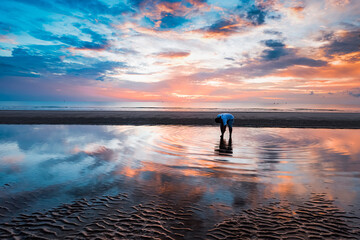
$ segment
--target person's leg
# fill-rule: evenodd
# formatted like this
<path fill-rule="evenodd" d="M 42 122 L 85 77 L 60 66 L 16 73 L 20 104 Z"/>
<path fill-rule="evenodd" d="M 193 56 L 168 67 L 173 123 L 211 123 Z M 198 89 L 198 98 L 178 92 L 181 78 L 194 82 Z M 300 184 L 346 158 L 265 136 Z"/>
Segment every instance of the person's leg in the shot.
<path fill-rule="evenodd" d="M 226 130 L 226 126 L 224 125 L 223 124 L 223 123 L 220 124 L 221 133 L 221 137 L 222 139 Z"/>
<path fill-rule="evenodd" d="M 232 133 L 233 119 L 232 119 L 228 121 L 229 135 L 229 139 L 233 138 L 232 137 Z"/>
<path fill-rule="evenodd" d="M 223 132 L 222 123 L 220 123 L 220 127 L 221 137 L 223 137 Z"/>

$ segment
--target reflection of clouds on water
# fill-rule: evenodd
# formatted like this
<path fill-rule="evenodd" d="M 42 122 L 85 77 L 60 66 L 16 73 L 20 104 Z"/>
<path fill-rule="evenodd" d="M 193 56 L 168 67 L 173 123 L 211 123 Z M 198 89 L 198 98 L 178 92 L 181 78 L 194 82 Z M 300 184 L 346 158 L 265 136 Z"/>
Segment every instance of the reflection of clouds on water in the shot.
<path fill-rule="evenodd" d="M 94 185 L 95 181 L 107 183 L 109 177 L 109 173 L 112 169 L 111 162 L 117 160 L 117 153 L 120 148 L 114 150 L 107 147 L 114 145 L 121 140 L 126 139 L 126 135 L 119 132 L 115 133 L 105 127 L 77 126 L 38 126 L 34 125 L 26 126 L 21 125 L 17 126 L 0 126 L 0 132 L 5 134 L 5 138 L 0 134 L 0 183 L 3 184 L 10 182 L 22 183 L 17 185 L 15 191 L 26 191 L 39 192 L 46 187 L 61 184 L 68 184 L 52 194 L 53 196 L 60 195 L 69 188 L 81 185 L 85 185 L 90 182 Z M 13 161 L 9 165 L 9 159 L 22 155 L 22 161 Z M 97 177 L 104 174 L 108 176 L 99 180 Z"/>
<path fill-rule="evenodd" d="M 258 141 L 259 145 L 257 149 L 260 156 L 266 154 L 257 161 L 264 164 L 260 169 L 267 170 L 271 170 L 271 182 L 268 186 L 266 195 L 271 195 L 275 194 L 283 199 L 304 195 L 312 191 L 327 192 L 332 199 L 341 195 L 340 201 L 347 203 L 356 202 L 359 197 L 355 190 L 358 179 L 360 170 L 358 161 L 352 161 L 349 159 L 360 159 L 359 153 L 360 143 L 357 139 L 357 130 L 335 129 L 269 129 L 267 137 L 263 135 L 258 136 L 258 140 L 264 139 L 264 142 Z"/>
<path fill-rule="evenodd" d="M 0 185 L 10 182 L 26 182 L 16 186 L 13 190 L 18 192 L 27 191 L 39 192 L 43 189 L 56 185 L 61 187 L 52 196 L 67 195 L 67 199 L 93 196 L 122 191 L 129 192 L 142 197 L 153 194 L 169 198 L 175 198 L 203 204 L 214 203 L 237 207 L 243 207 L 260 203 L 267 197 L 295 198 L 315 190 L 326 191 L 332 196 L 342 195 L 350 190 L 359 182 L 360 143 L 357 139 L 360 130 L 307 129 L 297 129 L 235 128 L 232 141 L 218 140 L 218 127 L 162 126 L 25 126 L 10 126 L 2 125 L 0 129 Z M 354 193 L 345 200 L 350 202 L 359 199 L 358 193 Z M 325 180 L 334 184 L 326 185 Z"/>

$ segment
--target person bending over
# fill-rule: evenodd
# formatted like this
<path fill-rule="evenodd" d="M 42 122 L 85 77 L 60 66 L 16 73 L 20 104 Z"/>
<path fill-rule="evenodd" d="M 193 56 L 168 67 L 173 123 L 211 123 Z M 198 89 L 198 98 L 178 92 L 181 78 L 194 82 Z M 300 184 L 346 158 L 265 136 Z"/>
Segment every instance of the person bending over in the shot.
<path fill-rule="evenodd" d="M 232 114 L 228 113 L 221 113 L 220 115 L 219 113 L 215 119 L 216 124 L 217 123 L 220 123 L 221 135 L 221 137 L 222 139 L 226 130 L 226 126 L 228 126 L 229 130 L 229 137 L 231 140 L 232 134 L 232 128 L 234 120 L 234 116 Z"/>

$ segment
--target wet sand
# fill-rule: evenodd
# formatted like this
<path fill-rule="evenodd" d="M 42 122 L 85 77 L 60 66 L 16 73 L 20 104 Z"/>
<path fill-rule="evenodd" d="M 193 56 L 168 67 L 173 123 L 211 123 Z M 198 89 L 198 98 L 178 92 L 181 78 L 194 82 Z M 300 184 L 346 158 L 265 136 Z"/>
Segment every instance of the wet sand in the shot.
<path fill-rule="evenodd" d="M 358 205 L 354 206 L 347 212 L 333 200 L 334 196 L 325 194 L 321 192 L 312 193 L 311 197 L 292 200 L 264 199 L 250 206 L 240 207 L 229 213 L 230 205 L 224 205 L 220 202 L 199 201 L 206 195 L 192 194 L 196 201 L 192 200 L 185 194 L 190 189 L 196 188 L 196 184 L 184 187 L 176 181 L 171 185 L 171 174 L 144 168 L 144 172 L 152 172 L 155 179 L 165 180 L 160 182 L 151 182 L 151 178 L 145 178 L 147 188 L 142 188 L 129 181 L 115 181 L 103 186 L 105 190 L 112 184 L 118 185 L 125 184 L 136 186 L 135 190 L 113 194 L 104 193 L 99 186 L 93 184 L 91 189 L 83 188 L 85 192 L 95 191 L 86 198 L 78 197 L 75 202 L 62 201 L 64 204 L 46 208 L 42 210 L 16 211 L 33 204 L 37 197 L 44 197 L 52 192 L 59 191 L 60 185 L 56 185 L 45 188 L 33 195 L 29 192 L 23 192 L 5 199 L 0 204 L 0 239 L 216 239 L 360 239 L 360 215 L 355 212 L 359 209 Z M 195 114 L 172 112 L 167 120 L 186 115 L 188 120 L 200 119 L 192 116 Z M 221 175 L 220 167 L 212 169 L 211 174 L 216 174 L 222 178 L 234 179 L 236 175 Z M 131 114 L 147 116 L 144 112 L 131 112 L 130 117 L 123 112 L 120 119 L 128 117 L 128 124 L 142 124 L 130 122 Z M 352 119 L 352 114 L 335 114 L 339 122 Z M 31 131 L 26 134 L 21 131 L 21 135 L 31 135 L 29 142 L 36 142 L 36 135 Z M 167 154 L 177 155 L 182 159 L 187 157 L 189 153 L 182 157 L 181 152 L 177 152 L 173 149 Z M 213 121 L 209 117 L 217 113 L 198 113 L 201 117 Z M 0 191 L 6 194 L 6 189 L 11 189 L 11 183 L 6 183 Z M 54 136 L 50 135 L 46 138 L 44 133 L 40 132 L 41 139 L 46 142 Z M 264 159 L 274 165 L 277 161 L 272 154 L 271 159 Z M 72 117 L 73 112 L 63 112 L 65 119 Z M 108 117 L 116 120 L 116 112 L 109 112 Z M 276 138 L 270 138 L 271 143 L 284 143 L 284 140 L 276 141 Z M 246 184 L 233 191 L 246 191 Z M 301 119 L 314 113 L 306 113 L 309 115 L 292 115 Z M 244 113 L 235 113 L 236 118 L 241 120 Z M 157 121 L 166 115 L 159 116 L 149 115 Z M 100 113 L 93 113 L 94 118 L 101 119 Z M 96 152 L 87 152 L 88 156 L 98 156 Z M 319 121 L 327 115 L 315 115 Z M 81 152 L 79 160 L 85 158 L 85 152 Z M 260 188 L 258 183 L 258 187 L 252 191 L 256 195 Z M 59 143 L 66 137 L 52 140 Z M 172 142 L 172 147 L 177 143 L 178 147 L 184 146 L 176 142 Z M 81 126 L 67 126 L 73 128 L 71 132 Z M 158 193 L 167 187 L 167 192 L 160 194 Z M 124 156 L 131 155 L 131 151 L 126 151 Z M 102 162 L 107 162 L 111 160 L 105 157 Z M 55 112 L 49 111 L 49 116 L 45 115 L 45 119 Z M 334 156 L 346 162 L 346 158 L 341 159 L 339 155 Z M 141 168 L 136 167 L 132 172 L 136 170 L 141 172 Z M 249 113 L 247 117 L 256 115 L 256 113 Z M 54 162 L 63 162 L 55 157 Z M 268 113 L 274 117 L 279 113 Z M 86 123 L 87 117 L 82 114 L 83 119 Z M 352 169 L 356 165 L 345 165 Z M 22 126 L 8 126 L 16 129 Z M 328 162 L 331 155 L 325 155 Z M 45 128 L 45 133 L 50 133 L 49 129 Z M 194 163 L 195 157 L 188 160 Z M 104 137 L 97 135 L 96 140 Z M 274 146 L 269 149 L 274 153 Z M 46 154 L 41 147 L 41 154 Z M 307 131 L 305 128 L 296 131 Z M 135 144 L 136 148 L 144 147 Z M 14 168 L 15 172 L 22 168 Z M 296 146 L 302 146 L 296 141 Z M 68 159 L 74 162 L 74 157 Z M 188 161 L 183 164 L 189 166 Z M 203 161 L 207 159 L 202 155 Z M 154 165 L 157 170 L 159 165 Z M 206 176 L 210 176 L 208 171 Z"/>
<path fill-rule="evenodd" d="M 201 212 L 205 211 L 203 206 L 180 204 L 162 199 L 156 199 L 133 205 L 127 194 L 119 194 L 115 196 L 104 196 L 100 198 L 89 199 L 82 199 L 47 211 L 21 215 L 9 221 L 0 224 L 0 239 L 7 239 L 152 239 L 359 239 L 360 233 L 359 223 L 360 218 L 339 209 L 332 200 L 328 199 L 325 194 L 312 194 L 310 199 L 299 205 L 286 202 L 276 202 L 245 210 L 232 216 L 221 219 L 200 219 Z M 7 212 L 6 208 L 1 208 L 2 212 Z M 214 220 L 219 222 L 212 223 Z"/>
<path fill-rule="evenodd" d="M 176 125 L 216 125 L 214 119 L 218 112 L 191 112 L 169 111 L 46 111 L 26 110 L 22 111 L 12 110 L 2 110 L 0 113 L 0 124 L 71 124 L 94 125 Z M 235 119 L 234 126 L 241 127 L 280 127 L 303 128 L 339 128 L 360 129 L 360 113 L 318 112 L 234 112 Z"/>

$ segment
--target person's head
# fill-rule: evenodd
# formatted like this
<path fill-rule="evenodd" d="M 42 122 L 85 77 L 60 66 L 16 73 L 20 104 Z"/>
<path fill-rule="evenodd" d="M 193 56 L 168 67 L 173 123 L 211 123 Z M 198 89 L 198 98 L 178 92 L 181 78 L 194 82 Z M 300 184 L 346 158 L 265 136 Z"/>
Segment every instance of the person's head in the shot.
<path fill-rule="evenodd" d="M 215 120 L 216 123 L 221 123 L 221 117 L 216 117 Z"/>

